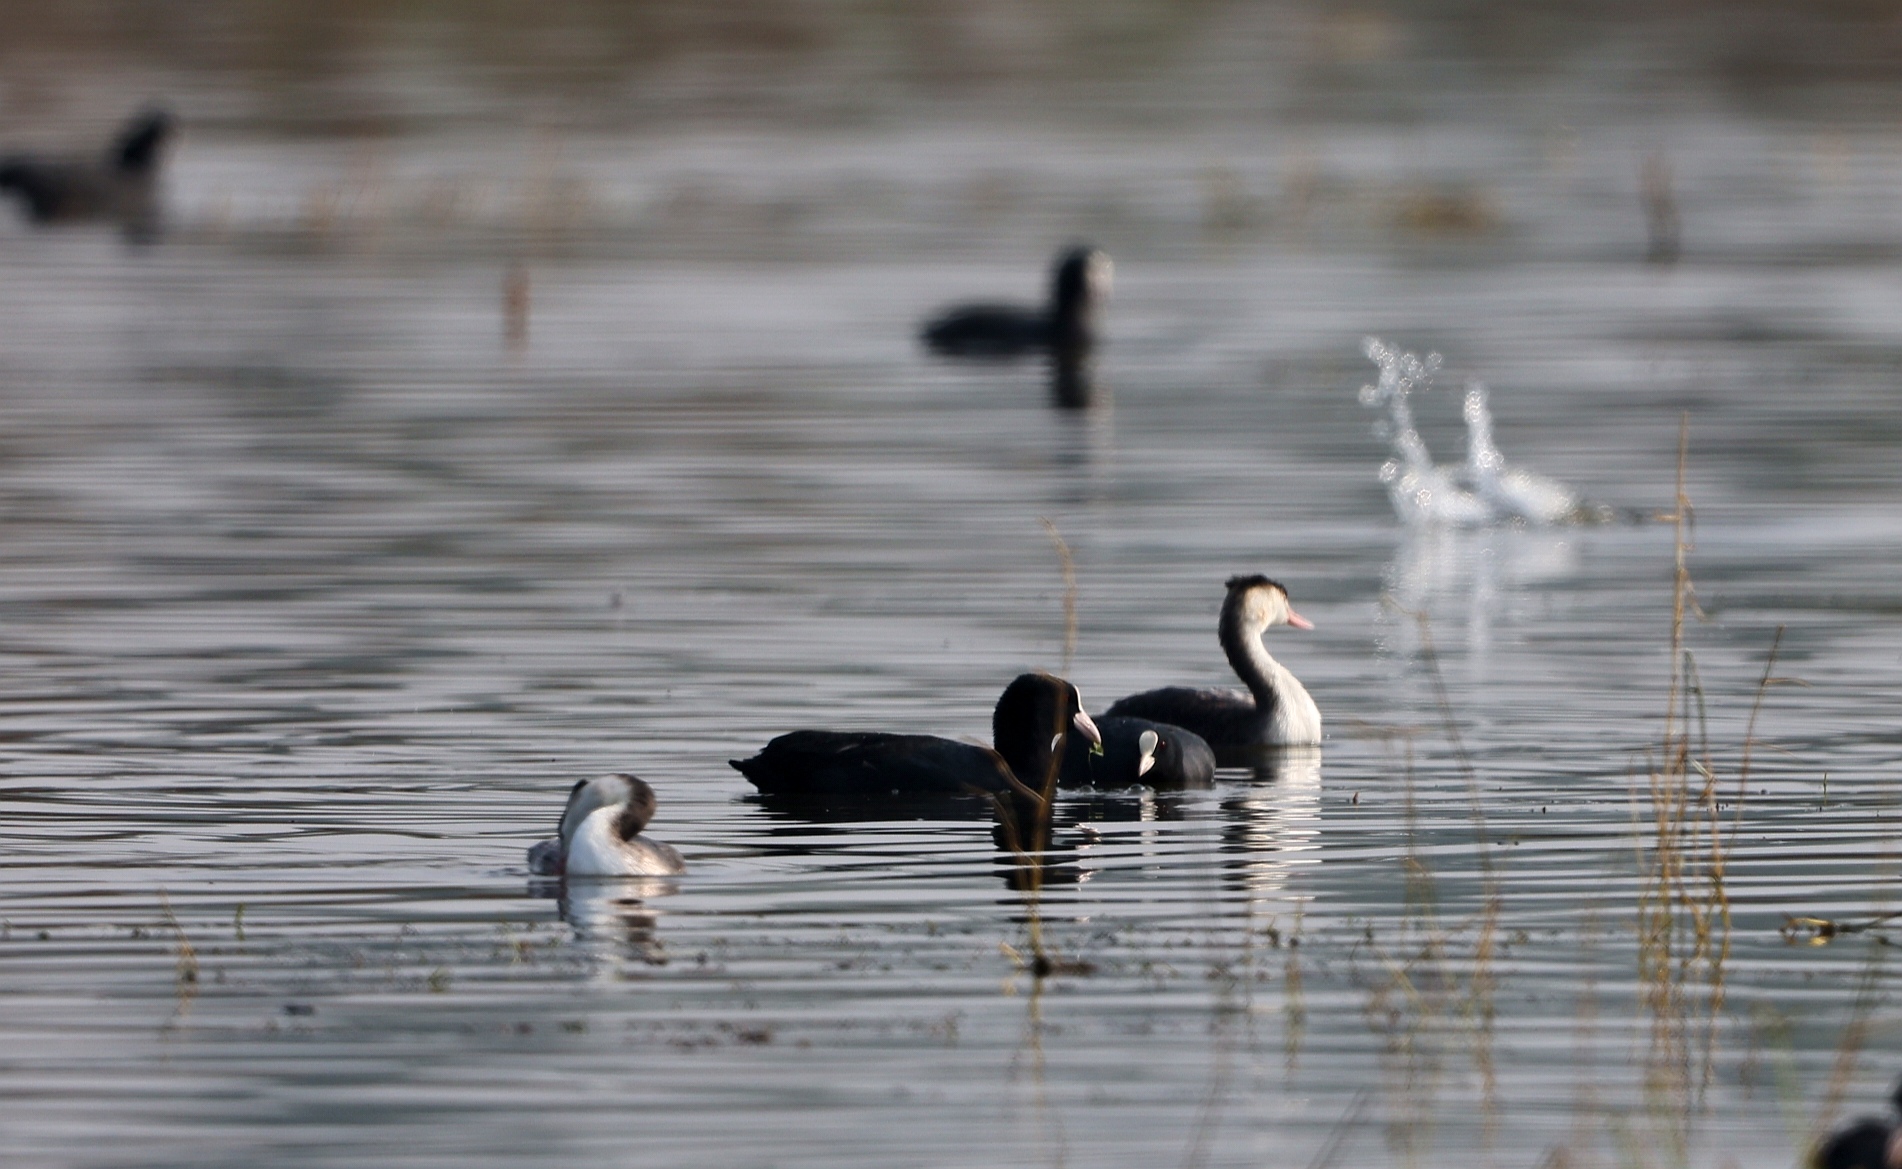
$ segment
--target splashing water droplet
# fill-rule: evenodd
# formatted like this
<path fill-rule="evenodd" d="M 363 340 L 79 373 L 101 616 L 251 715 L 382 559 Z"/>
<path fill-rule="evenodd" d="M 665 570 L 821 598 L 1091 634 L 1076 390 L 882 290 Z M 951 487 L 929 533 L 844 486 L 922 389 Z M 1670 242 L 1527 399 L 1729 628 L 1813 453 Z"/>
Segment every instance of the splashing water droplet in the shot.
<path fill-rule="evenodd" d="M 1375 436 L 1389 443 L 1396 457 L 1384 461 L 1378 479 L 1387 486 L 1398 517 L 1409 526 L 1441 525 L 1476 526 L 1512 521 L 1543 525 L 1576 521 L 1586 510 L 1579 496 L 1567 486 L 1530 471 L 1509 465 L 1495 443 L 1487 388 L 1477 380 L 1468 384 L 1461 406 L 1469 434 L 1466 465 L 1437 467 L 1415 425 L 1409 398 L 1429 390 L 1442 362 L 1441 354 L 1430 352 L 1424 359 L 1369 337 L 1363 340 L 1363 352 L 1380 368 L 1378 383 L 1360 388 L 1359 399 L 1368 408 L 1386 407 L 1387 416 L 1374 424 Z"/>

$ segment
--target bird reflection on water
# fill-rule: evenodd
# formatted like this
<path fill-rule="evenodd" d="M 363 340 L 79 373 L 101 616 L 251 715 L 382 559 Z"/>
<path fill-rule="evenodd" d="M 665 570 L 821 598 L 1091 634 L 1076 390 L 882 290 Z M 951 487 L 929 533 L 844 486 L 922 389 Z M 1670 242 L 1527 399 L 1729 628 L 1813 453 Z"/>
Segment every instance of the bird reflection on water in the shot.
<path fill-rule="evenodd" d="M 1096 404 L 1098 386 L 1093 353 L 1087 350 L 1060 350 L 1053 352 L 1049 372 L 1049 385 L 1052 404 L 1062 409 L 1083 409 Z"/>
<path fill-rule="evenodd" d="M 1406 531 L 1383 573 L 1386 591 L 1398 613 L 1433 613 L 1437 629 L 1453 619 L 1473 666 L 1485 669 L 1493 645 L 1495 624 L 1511 623 L 1533 593 L 1565 586 L 1581 574 L 1580 533 L 1507 527 L 1490 529 L 1425 528 Z M 1389 648 L 1402 653 L 1416 652 L 1419 633 L 1416 621 L 1384 615 L 1381 620 L 1393 632 L 1382 635 Z"/>
<path fill-rule="evenodd" d="M 557 900 L 559 918 L 573 929 L 577 941 L 608 945 L 647 965 L 664 965 L 667 961 L 664 946 L 657 934 L 661 913 L 647 904 L 652 900 L 678 893 L 678 881 L 660 877 L 561 880 L 557 878 L 532 878 L 528 885 L 528 896 Z"/>
<path fill-rule="evenodd" d="M 1302 746 L 1266 750 L 1255 760 L 1255 784 L 1226 794 L 1220 804 L 1223 820 L 1220 849 L 1223 855 L 1224 883 L 1232 889 L 1246 893 L 1252 902 L 1282 892 L 1296 867 L 1319 863 L 1320 799 L 1322 787 L 1321 748 Z"/>
<path fill-rule="evenodd" d="M 996 872 L 1009 888 L 1020 890 L 1030 884 L 1027 868 L 1040 869 L 1042 884 L 1076 884 L 1089 878 L 1076 864 L 1079 840 L 1088 843 L 1089 836 L 1076 831 L 1079 820 L 1072 815 L 1078 802 L 1063 798 L 1053 816 L 1051 846 L 1040 852 L 1025 852 L 1023 844 L 1037 811 L 1029 798 L 975 793 L 967 794 L 908 795 L 902 799 L 885 794 L 788 795 L 784 793 L 760 793 L 747 798 L 778 824 L 769 831 L 769 836 L 836 839 L 840 847 L 863 839 L 863 833 L 847 826 L 912 822 L 989 822 L 996 853 Z M 824 847 L 787 841 L 772 850 L 788 856 L 811 856 Z M 1096 796 L 1085 802 L 1089 806 L 1114 798 L 1134 799 L 1130 796 Z"/>
<path fill-rule="evenodd" d="M 1062 409 L 1085 409 L 1095 402 L 1094 356 L 1102 307 L 1111 289 L 1113 267 L 1105 254 L 1087 245 L 1074 245 L 1059 254 L 1052 273 L 1049 304 L 1033 307 L 985 302 L 955 306 L 928 322 L 920 335 L 929 350 L 951 358 L 1005 361 L 1039 353 L 1048 357 L 1051 403 Z"/>
<path fill-rule="evenodd" d="M 1222 821 L 1220 849 L 1229 887 L 1264 896 L 1284 888 L 1294 867 L 1316 862 L 1320 827 L 1321 749 L 1315 746 L 1261 750 L 1238 783 L 1235 770 L 1208 787 L 1158 790 L 1143 784 L 1112 790 L 1064 790 L 1053 811 L 1050 846 L 1039 853 L 1023 850 L 1020 829 L 1031 822 L 1035 807 L 1023 799 L 1000 801 L 979 795 L 914 798 L 895 803 L 889 796 L 804 798 L 759 794 L 748 799 L 777 824 L 767 834 L 786 839 L 772 851 L 806 857 L 825 850 L 834 838 L 841 847 L 863 838 L 856 825 L 914 822 L 989 822 L 996 852 L 994 872 L 1011 889 L 1083 884 L 1104 867 L 1091 857 L 1109 825 L 1179 823 L 1202 817 L 1214 790 Z"/>

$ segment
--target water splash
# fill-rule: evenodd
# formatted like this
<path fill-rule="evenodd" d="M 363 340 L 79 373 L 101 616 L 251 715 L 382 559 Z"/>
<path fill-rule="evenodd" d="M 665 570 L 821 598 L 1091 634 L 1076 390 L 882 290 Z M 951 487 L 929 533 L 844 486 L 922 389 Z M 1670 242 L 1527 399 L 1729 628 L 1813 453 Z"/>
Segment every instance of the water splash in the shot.
<path fill-rule="evenodd" d="M 1375 424 L 1375 433 L 1389 442 L 1395 455 L 1383 463 L 1379 473 L 1401 521 L 1409 526 L 1477 527 L 1512 521 L 1537 526 L 1585 522 L 1597 518 L 1597 509 L 1585 504 L 1578 494 L 1562 483 L 1508 463 L 1494 442 L 1487 387 L 1476 381 L 1468 384 L 1462 408 L 1469 435 L 1465 465 L 1436 466 L 1415 425 L 1410 400 L 1413 393 L 1429 388 L 1442 363 L 1439 353 L 1429 353 L 1424 359 L 1369 337 L 1363 343 L 1363 351 L 1381 370 L 1376 384 L 1363 386 L 1359 395 L 1363 406 L 1385 408 L 1388 416 Z"/>

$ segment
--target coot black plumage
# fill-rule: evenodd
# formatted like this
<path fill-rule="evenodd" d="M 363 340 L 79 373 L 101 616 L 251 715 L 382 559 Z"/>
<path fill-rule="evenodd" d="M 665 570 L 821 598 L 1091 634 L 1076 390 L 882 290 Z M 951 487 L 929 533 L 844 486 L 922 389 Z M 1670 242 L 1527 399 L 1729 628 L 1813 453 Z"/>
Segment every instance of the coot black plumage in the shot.
<path fill-rule="evenodd" d="M 807 797 L 864 796 L 947 796 L 1009 791 L 1012 776 L 1030 788 L 1041 789 L 1072 730 L 1094 743 L 1101 740 L 1073 685 L 1047 674 L 1031 673 L 1016 677 L 1000 697 L 993 714 L 993 749 L 932 736 L 870 732 L 800 730 L 774 738 L 754 757 L 729 762 L 764 794 Z"/>
<path fill-rule="evenodd" d="M 1285 587 L 1262 575 L 1231 577 L 1218 624 L 1220 642 L 1234 671 L 1248 686 L 1249 694 L 1223 689 L 1167 687 L 1123 698 L 1107 709 L 1106 717 L 1137 717 L 1182 727 L 1205 738 L 1221 767 L 1252 763 L 1263 747 L 1320 743 L 1321 721 L 1318 709 L 1301 683 L 1266 651 L 1261 637 L 1269 627 L 1284 624 L 1307 630 L 1313 625 L 1291 609 Z"/>
<path fill-rule="evenodd" d="M 151 228 L 156 212 L 156 181 L 164 143 L 172 131 L 172 119 L 164 110 L 149 110 L 134 117 L 100 158 L 62 158 L 19 153 L 0 158 L 0 189 L 19 197 L 29 218 L 37 224 L 52 224 L 89 221 L 115 221 L 134 231 Z"/>
<path fill-rule="evenodd" d="M 1109 292 L 1112 268 L 1107 255 L 1088 246 L 1073 246 L 1059 255 L 1053 275 L 1050 303 L 1041 307 L 981 303 L 952 307 L 926 324 L 921 335 L 931 351 L 950 356 L 1004 358 L 1046 351 L 1073 358 L 1086 353 L 1094 345 L 1098 310 Z"/>
<path fill-rule="evenodd" d="M 1809 1161 L 1813 1169 L 1902 1169 L 1902 1129 L 1891 1121 L 1863 1118 L 1837 1130 L 1816 1147 Z M 1891 1094 L 1892 1107 L 1902 1111 L 1902 1082 Z"/>
<path fill-rule="evenodd" d="M 1102 739 L 1101 751 L 1091 751 L 1083 741 L 1073 739 L 1067 744 L 1060 782 L 1066 787 L 1122 788 L 1140 784 L 1161 788 L 1204 787 L 1212 782 L 1216 765 L 1215 753 L 1199 735 L 1177 726 L 1137 718 L 1104 716 L 1095 721 Z"/>

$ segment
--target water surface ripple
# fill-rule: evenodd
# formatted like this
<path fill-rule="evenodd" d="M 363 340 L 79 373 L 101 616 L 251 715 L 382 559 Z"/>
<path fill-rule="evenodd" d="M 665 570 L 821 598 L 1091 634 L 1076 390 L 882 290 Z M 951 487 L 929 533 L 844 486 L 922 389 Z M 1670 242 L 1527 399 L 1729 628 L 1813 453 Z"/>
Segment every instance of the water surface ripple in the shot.
<path fill-rule="evenodd" d="M 817 137 L 801 151 L 639 140 L 625 149 L 655 184 L 689 173 L 737 200 L 738 171 L 806 216 L 700 258 L 654 229 L 530 255 L 534 313 L 525 351 L 503 344 L 499 296 L 508 250 L 350 220 L 312 241 L 271 185 L 323 164 L 302 147 L 209 140 L 179 152 L 173 235 L 142 250 L 99 235 L 6 233 L 0 353 L 0 1129 L 19 1164 L 473 1166 L 556 1160 L 690 1166 L 1305 1164 L 1336 1140 L 1343 1163 L 1501 1164 L 1680 1147 L 1692 1163 L 1789 1164 L 1854 1019 L 1892 1022 L 1886 981 L 1859 1006 L 1870 941 L 1787 945 L 1785 914 L 1851 919 L 1887 910 L 1897 863 L 1897 700 L 1902 325 L 1865 307 L 1889 268 L 1763 249 L 1764 214 L 1811 181 L 1780 170 L 1732 187 L 1780 131 L 1723 125 L 1685 165 L 1686 257 L 1668 271 L 1638 264 L 1626 199 L 1587 153 L 1572 177 L 1510 171 L 1510 132 L 1463 157 L 1497 174 L 1521 229 L 1490 240 L 1330 245 L 1329 226 L 1205 240 L 1196 181 L 1207 141 L 1006 138 L 998 150 L 1023 199 L 979 251 L 826 201 L 839 174 L 871 175 L 914 208 L 963 188 L 925 150 Z M 726 761 L 800 725 L 908 729 L 982 739 L 1000 687 L 1022 669 L 1064 667 L 1062 577 L 1042 517 L 1075 553 L 1080 631 L 1070 674 L 1093 706 L 1150 685 L 1224 681 L 1214 624 L 1225 576 L 1261 570 L 1285 582 L 1317 630 L 1271 638 L 1328 718 L 1323 759 L 1270 775 L 1224 774 L 1214 790 L 1067 800 L 1051 883 L 1033 906 L 982 820 L 807 819 L 756 803 Z M 1367 333 L 1447 355 L 1449 387 L 1482 377 L 1512 458 L 1631 514 L 1669 510 L 1679 416 L 1688 410 L 1699 619 L 1690 628 L 1725 815 L 1735 817 L 1724 1001 L 1639 976 L 1642 798 L 1666 703 L 1672 531 L 1654 522 L 1547 530 L 1402 531 L 1375 473 L 1386 452 L 1355 399 Z M 1080 174 L 1103 194 L 1084 221 L 1119 264 L 1097 411 L 1053 412 L 1037 369 L 933 365 L 911 339 L 926 311 L 969 293 L 1030 294 L 1078 208 L 1058 195 Z M 691 861 L 677 888 L 545 888 L 522 865 L 577 777 L 633 770 L 660 793 L 653 830 Z M 1827 193 L 1858 214 L 1791 221 L 1893 254 L 1897 227 L 1874 183 Z M 1781 654 L 1743 793 L 1736 772 L 1756 683 L 1779 625 Z M 1090 967 L 1038 981 L 1019 970 L 1033 913 L 1056 954 Z M 1458 397 L 1435 391 L 1414 406 L 1436 449 L 1458 450 Z M 1345 133 L 1326 165 L 1337 177 L 1405 152 Z M 1872 1105 L 1896 1069 L 1868 1056 L 1849 1082 L 1852 1105 Z M 452 170 L 458 146 L 419 142 L 409 165 Z"/>

